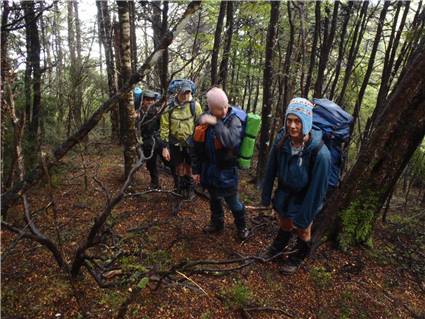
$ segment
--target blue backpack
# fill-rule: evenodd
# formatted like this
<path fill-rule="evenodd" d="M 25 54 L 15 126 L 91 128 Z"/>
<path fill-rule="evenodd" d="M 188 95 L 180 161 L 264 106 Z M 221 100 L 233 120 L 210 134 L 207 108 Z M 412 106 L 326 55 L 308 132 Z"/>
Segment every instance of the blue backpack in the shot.
<path fill-rule="evenodd" d="M 136 110 L 138 110 L 140 108 L 142 97 L 143 90 L 139 87 L 135 87 L 133 91 L 134 99 L 134 105 Z"/>
<path fill-rule="evenodd" d="M 331 164 L 328 185 L 334 188 L 339 186 L 341 171 L 343 163 L 343 148 L 342 150 L 343 143 L 348 142 L 350 138 L 350 126 L 353 121 L 353 117 L 334 102 L 327 99 L 318 99 L 314 98 L 312 102 L 316 105 L 313 110 L 313 128 L 322 130 L 324 143 L 328 148 L 331 155 Z"/>

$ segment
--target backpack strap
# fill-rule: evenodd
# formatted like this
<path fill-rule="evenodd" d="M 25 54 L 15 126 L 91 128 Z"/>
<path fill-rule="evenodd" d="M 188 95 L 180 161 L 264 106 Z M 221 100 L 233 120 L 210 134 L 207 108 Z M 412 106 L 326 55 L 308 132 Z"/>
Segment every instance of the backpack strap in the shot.
<path fill-rule="evenodd" d="M 314 166 L 317 156 L 324 144 L 324 142 L 322 138 L 318 146 L 312 150 L 310 154 L 309 169 L 309 174 L 310 178 L 311 178 Z"/>
<path fill-rule="evenodd" d="M 190 109 L 192 117 L 196 118 L 195 117 L 196 113 L 195 112 L 195 108 L 196 106 L 195 101 L 193 98 L 190 102 Z"/>

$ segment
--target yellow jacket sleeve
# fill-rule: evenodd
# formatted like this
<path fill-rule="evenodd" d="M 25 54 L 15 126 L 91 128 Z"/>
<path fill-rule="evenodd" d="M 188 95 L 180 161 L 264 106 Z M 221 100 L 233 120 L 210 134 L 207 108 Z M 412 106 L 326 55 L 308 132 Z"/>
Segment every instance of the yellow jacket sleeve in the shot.
<path fill-rule="evenodd" d="M 169 139 L 169 132 L 170 128 L 168 107 L 162 115 L 161 114 L 160 123 L 160 137 L 164 145 L 165 145 L 168 143 Z"/>

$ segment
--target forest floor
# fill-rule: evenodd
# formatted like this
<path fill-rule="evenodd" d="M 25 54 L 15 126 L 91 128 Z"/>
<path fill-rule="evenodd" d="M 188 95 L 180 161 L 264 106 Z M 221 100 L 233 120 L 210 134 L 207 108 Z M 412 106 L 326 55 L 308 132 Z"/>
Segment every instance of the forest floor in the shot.
<path fill-rule="evenodd" d="M 285 276 L 279 273 L 279 262 L 264 263 L 256 261 L 232 271 L 212 271 L 208 273 L 187 273 L 183 270 L 176 272 L 159 286 L 153 279 L 137 294 L 128 308 L 127 318 L 398 318 L 425 318 L 425 215 L 417 204 L 409 204 L 404 211 L 402 198 L 395 196 L 389 211 L 387 223 L 377 222 L 372 248 L 360 247 L 345 253 L 328 244 L 322 245 L 315 256 L 306 262 L 295 275 Z M 190 202 L 182 202 L 170 193 L 151 193 L 143 195 L 126 197 L 114 210 L 104 234 L 107 243 L 89 251 L 94 255 L 101 255 L 109 265 L 106 275 L 108 282 L 118 282 L 120 286 L 113 288 L 100 288 L 85 268 L 82 276 L 71 285 L 66 276 L 62 274 L 48 251 L 36 243 L 25 240 L 16 241 L 15 235 L 2 231 L 2 265 L 1 314 L 3 318 L 83 318 L 82 313 L 91 318 L 112 318 L 135 289 L 148 269 L 152 273 L 170 270 L 175 265 L 183 261 L 208 260 L 224 260 L 256 255 L 268 246 L 277 228 L 270 211 L 247 211 L 248 219 L 254 230 L 253 236 L 241 244 L 236 238 L 231 214 L 227 211 L 225 234 L 208 236 L 202 232 L 210 217 L 208 201 L 200 195 Z M 120 147 L 107 144 L 92 144 L 84 158 L 76 153 L 69 154 L 51 176 L 57 219 L 52 208 L 38 211 L 34 218 L 39 228 L 55 239 L 55 218 L 63 243 L 63 250 L 69 262 L 96 217 L 105 205 L 105 199 L 102 189 L 93 177 L 102 182 L 111 193 L 117 192 L 122 183 L 122 156 Z M 45 181 L 30 191 L 29 197 L 33 212 L 44 207 L 51 201 Z M 242 173 L 240 191 L 243 202 L 253 205 L 258 202 L 259 193 L 249 181 L 248 173 Z M 143 167 L 136 175 L 131 192 L 141 192 L 147 188 L 149 181 L 147 169 Z M 8 217 L 15 223 L 22 226 L 21 206 L 9 210 Z M 161 173 L 162 189 L 172 189 L 172 178 L 167 174 Z M 228 269 L 241 264 L 205 265 L 195 269 L 217 268 Z"/>

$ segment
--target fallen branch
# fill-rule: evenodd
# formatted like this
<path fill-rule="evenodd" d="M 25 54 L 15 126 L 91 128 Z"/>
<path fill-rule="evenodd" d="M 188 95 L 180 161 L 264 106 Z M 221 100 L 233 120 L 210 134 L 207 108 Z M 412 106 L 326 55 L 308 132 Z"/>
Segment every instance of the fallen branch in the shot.
<path fill-rule="evenodd" d="M 86 250 L 95 245 L 95 240 L 96 236 L 115 206 L 121 201 L 124 196 L 125 192 L 130 184 L 132 180 L 133 176 L 139 168 L 143 165 L 144 161 L 149 159 L 153 156 L 154 146 L 149 157 L 145 157 L 142 151 L 139 148 L 139 160 L 135 163 L 130 171 L 126 180 L 124 184 L 121 188 L 119 192 L 108 202 L 103 211 L 101 215 L 97 218 L 95 222 L 91 228 L 87 238 L 84 243 L 80 245 L 75 254 L 75 258 L 71 270 L 71 274 L 73 277 L 77 276 L 83 263 L 84 263 Z"/>
<path fill-rule="evenodd" d="M 252 312 L 260 312 L 267 311 L 278 312 L 284 315 L 289 318 L 294 318 L 294 316 L 284 310 L 279 308 L 269 307 L 247 307 L 242 309 L 247 313 Z"/>

